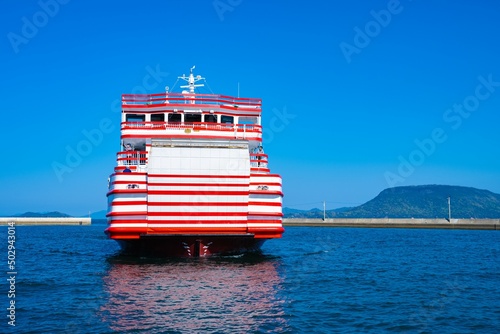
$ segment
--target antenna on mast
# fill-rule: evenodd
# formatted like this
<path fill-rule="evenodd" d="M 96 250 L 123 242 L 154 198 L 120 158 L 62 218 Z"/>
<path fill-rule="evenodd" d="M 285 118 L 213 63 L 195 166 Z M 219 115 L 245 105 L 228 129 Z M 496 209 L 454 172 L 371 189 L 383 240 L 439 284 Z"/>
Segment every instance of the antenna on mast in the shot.
<path fill-rule="evenodd" d="M 194 94 L 195 92 L 195 88 L 204 86 L 204 84 L 197 84 L 195 83 L 201 80 L 205 80 L 206 79 L 200 76 L 201 75 L 194 76 L 193 71 L 196 67 L 194 66 L 190 68 L 190 73 L 188 77 L 186 77 L 183 73 L 183 76 L 177 78 L 183 80 L 187 82 L 189 84 L 180 86 L 182 88 L 188 88 L 190 94 Z"/>

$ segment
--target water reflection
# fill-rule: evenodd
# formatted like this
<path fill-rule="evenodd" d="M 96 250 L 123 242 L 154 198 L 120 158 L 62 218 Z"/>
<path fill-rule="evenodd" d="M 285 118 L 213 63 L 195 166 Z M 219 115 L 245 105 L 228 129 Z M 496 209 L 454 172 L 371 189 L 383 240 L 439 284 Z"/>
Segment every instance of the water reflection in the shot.
<path fill-rule="evenodd" d="M 109 259 L 110 267 L 104 278 L 104 288 L 108 295 L 107 301 L 100 311 L 102 317 L 112 330 L 121 332 L 132 330 L 150 332 L 198 332 L 202 330 L 219 333 L 282 332 L 288 329 L 283 308 L 283 302 L 280 292 L 282 280 L 278 274 L 280 259 L 266 257 L 262 255 L 253 255 L 234 258 L 219 258 L 175 260 L 146 260 L 137 258 L 113 257 Z"/>

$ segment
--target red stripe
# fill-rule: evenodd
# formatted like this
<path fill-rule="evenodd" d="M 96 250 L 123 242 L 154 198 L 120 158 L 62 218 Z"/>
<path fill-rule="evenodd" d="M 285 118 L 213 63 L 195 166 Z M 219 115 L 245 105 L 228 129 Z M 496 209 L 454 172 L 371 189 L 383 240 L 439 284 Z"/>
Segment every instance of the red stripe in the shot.
<path fill-rule="evenodd" d="M 236 101 L 241 101 L 241 103 L 260 105 L 262 101 L 260 98 L 236 97 L 223 95 L 209 94 L 201 94 L 197 93 L 193 95 L 199 100 L 204 101 L 209 101 L 227 103 L 236 103 Z M 133 99 L 132 101 L 138 98 L 145 98 L 144 102 L 150 101 L 149 98 L 158 96 L 158 100 L 165 99 L 165 93 L 156 93 L 152 94 L 122 94 L 122 100 Z M 177 99 L 185 100 L 186 98 L 184 94 L 180 93 L 172 92 L 174 93 L 168 93 L 169 97 Z M 242 102 L 244 101 L 251 101 L 249 102 Z M 188 106 L 191 104 L 185 104 Z"/>
<path fill-rule="evenodd" d="M 278 182 L 273 182 L 262 181 L 258 182 L 250 182 L 249 185 L 260 185 L 264 184 L 270 186 L 281 186 L 282 184 Z"/>
<path fill-rule="evenodd" d="M 111 182 L 112 185 L 117 184 L 147 184 L 147 182 L 145 181 L 139 181 L 131 180 L 129 181 L 115 181 Z"/>
<path fill-rule="evenodd" d="M 278 195 L 283 196 L 283 193 L 281 191 L 263 190 L 251 190 L 250 189 L 249 194 L 268 195 Z"/>
<path fill-rule="evenodd" d="M 247 202 L 149 202 L 148 205 L 151 206 L 205 206 L 243 206 L 243 207 L 247 206 Z"/>
<path fill-rule="evenodd" d="M 222 186 L 233 187 L 248 187 L 248 183 L 186 183 L 163 183 L 149 182 L 148 185 L 151 186 L 207 186 L 205 187 L 214 186 L 219 186 L 224 187 Z"/>
<path fill-rule="evenodd" d="M 128 220 L 124 219 L 119 219 L 112 218 L 108 219 L 108 225 L 111 224 L 147 224 L 148 222 L 147 220 L 141 219 L 132 219 Z M 114 227 L 117 228 L 119 227 Z"/>
<path fill-rule="evenodd" d="M 214 106 L 218 106 L 220 105 L 213 102 L 217 102 L 223 104 L 232 104 L 253 105 L 260 106 L 262 102 L 260 98 L 250 98 L 234 97 L 222 95 L 208 94 L 199 94 L 197 93 L 189 95 L 189 101 L 194 100 L 200 102 L 210 102 L 210 104 L 198 103 L 195 105 L 206 105 L 207 107 L 214 108 Z M 122 101 L 129 102 L 138 102 L 161 101 L 166 99 L 165 93 L 157 93 L 153 94 L 122 94 Z M 186 100 L 185 94 L 172 92 L 168 94 L 167 100 L 177 101 L 175 100 Z M 192 104 L 184 103 L 179 104 L 188 107 L 192 107 Z M 123 104 L 123 106 L 129 106 L 133 104 Z M 166 106 L 172 105 L 172 103 L 164 104 Z"/>
<path fill-rule="evenodd" d="M 159 95 L 156 98 L 151 95 L 144 95 L 136 96 L 130 95 L 126 96 L 122 96 L 122 101 L 126 102 L 122 104 L 122 109 L 129 109 L 134 107 L 138 107 L 146 109 L 151 108 L 165 108 L 167 112 L 174 107 L 178 107 L 193 108 L 193 104 L 192 101 L 197 101 L 196 106 L 201 109 L 207 108 L 211 110 L 223 107 L 231 108 L 230 107 L 237 109 L 233 105 L 239 105 L 238 109 L 247 106 L 259 106 L 259 108 L 246 108 L 246 109 L 255 111 L 260 110 L 261 102 L 250 100 L 252 102 L 244 102 L 235 98 L 229 97 L 226 99 L 221 99 L 217 96 L 213 95 L 213 97 L 207 96 L 200 96 L 200 94 L 190 95 L 187 97 L 179 94 L 169 93 L 167 98 L 164 93 L 163 96 Z M 145 104 L 138 104 L 142 102 L 161 102 L 163 103 Z M 169 103 L 164 103 L 165 99 L 169 101 Z M 185 101 L 188 99 L 190 103 L 181 101 Z"/>
<path fill-rule="evenodd" d="M 257 239 L 267 239 L 282 238 L 282 234 L 285 232 L 284 228 L 280 227 L 282 228 L 252 228 L 248 229 L 248 232 L 254 234 L 254 238 Z"/>
<path fill-rule="evenodd" d="M 201 228 L 207 228 L 202 226 L 204 225 L 202 224 L 218 224 L 226 226 L 230 226 L 233 224 L 246 224 L 248 220 L 205 220 L 193 219 L 191 220 L 150 220 L 148 221 L 148 225 L 153 224 L 182 224 L 180 225 L 198 224 L 200 229 Z M 197 227 L 192 227 L 193 229 Z"/>
<path fill-rule="evenodd" d="M 147 193 L 146 189 L 114 189 L 110 191 L 109 191 L 106 196 L 112 195 L 115 194 L 142 194 L 140 193 L 145 194 Z"/>
<path fill-rule="evenodd" d="M 123 102 L 130 102 L 126 104 L 122 104 L 123 111 L 134 111 L 134 109 L 140 109 L 136 112 L 145 113 L 156 113 L 160 112 L 169 113 L 188 113 L 193 110 L 193 104 L 181 103 L 177 100 L 185 99 L 180 97 L 174 98 L 168 98 L 169 103 L 164 103 L 165 97 L 161 98 L 148 100 L 139 99 L 135 100 L 126 100 Z M 201 101 L 197 99 L 189 99 L 192 101 L 197 101 L 196 109 L 206 109 L 205 112 L 209 114 L 211 109 L 218 113 L 228 114 L 225 110 L 242 111 L 254 114 L 257 116 L 262 113 L 261 107 L 257 108 L 253 108 L 247 107 L 247 104 L 241 102 L 237 102 L 238 107 L 231 106 L 227 106 L 220 104 L 206 104 L 202 102 L 209 102 L 209 100 Z M 142 102 L 152 102 L 160 102 L 162 103 L 146 104 L 138 104 Z M 248 106 L 255 106 L 255 104 L 248 104 Z M 178 109 L 178 111 L 174 111 L 173 109 Z M 227 104 L 231 102 L 223 102 Z M 190 108 L 188 109 L 182 109 L 184 108 Z"/>
<path fill-rule="evenodd" d="M 195 217 L 202 216 L 219 217 L 223 217 L 228 216 L 226 217 L 235 216 L 246 216 L 249 214 L 246 212 L 188 212 L 182 211 L 180 212 L 148 212 L 148 216 L 160 216 L 169 217 L 176 216 L 183 217 L 190 216 Z M 178 223 L 177 220 L 176 223 Z"/>
<path fill-rule="evenodd" d="M 200 227 L 193 228 L 187 227 L 161 227 L 149 226 L 148 229 L 148 235 L 161 234 L 201 234 L 199 233 L 208 234 L 234 234 L 236 233 L 244 235 L 247 234 L 247 227 Z"/>
<path fill-rule="evenodd" d="M 167 137 L 165 134 L 131 134 L 123 135 L 123 133 L 121 137 L 122 139 L 131 138 L 160 138 L 164 139 L 165 137 L 177 139 L 176 138 L 182 139 L 185 138 L 190 138 L 211 139 L 223 139 L 234 138 L 234 136 L 208 136 L 189 133 L 190 134 L 180 135 L 170 135 L 170 133 Z M 246 136 L 249 137 L 253 137 L 251 136 Z"/>
<path fill-rule="evenodd" d="M 278 217 L 282 217 L 284 216 L 282 212 L 278 213 L 258 212 L 248 212 L 248 215 L 251 216 L 267 216 Z"/>
<path fill-rule="evenodd" d="M 149 203 L 146 201 L 113 201 L 111 204 L 111 206 L 122 205 L 146 205 Z"/>
<path fill-rule="evenodd" d="M 261 219 L 257 220 L 249 219 L 248 218 L 247 223 L 256 224 L 282 224 L 282 221 L 280 220 L 263 220 Z"/>
<path fill-rule="evenodd" d="M 259 167 L 251 167 L 251 171 L 260 171 L 269 172 L 270 170 L 269 168 Z"/>
<path fill-rule="evenodd" d="M 263 174 L 255 173 L 251 173 L 250 176 L 253 177 L 279 177 L 281 180 L 281 176 L 278 174 Z"/>
<path fill-rule="evenodd" d="M 194 132 L 205 131 L 228 132 L 234 133 L 235 129 L 233 124 L 227 125 L 219 123 L 210 123 L 198 124 L 190 125 L 179 123 L 170 123 L 160 127 L 138 126 L 132 126 L 126 124 L 122 125 L 122 130 L 136 130 L 152 132 L 158 131 L 162 131 L 161 135 L 165 136 L 165 130 L 191 130 Z M 236 132 L 241 134 L 246 133 L 253 133 L 258 134 L 263 131 L 259 128 L 244 128 L 237 125 Z M 209 127 L 204 127 L 205 124 L 211 125 Z M 192 135 L 189 131 L 187 134 Z M 217 125 L 214 127 L 213 125 Z"/>
<path fill-rule="evenodd" d="M 232 196 L 240 196 L 247 195 L 250 193 L 247 191 L 209 191 L 191 190 L 187 190 L 183 191 L 179 190 L 149 190 L 147 195 L 212 195 L 217 196 L 215 195 L 225 196 L 223 195 Z"/>
<path fill-rule="evenodd" d="M 131 175 L 130 173 L 118 172 L 116 172 L 112 174 L 109 176 L 111 177 L 119 175 Z M 147 174 L 148 173 L 137 172 L 133 172 L 132 175 L 133 175 L 136 176 L 134 175 L 146 176 Z M 121 166 L 117 167 L 114 168 L 121 168 Z M 122 167 L 125 168 L 125 166 Z"/>
<path fill-rule="evenodd" d="M 106 214 L 107 217 L 122 216 L 127 216 L 144 215 L 148 215 L 148 212 L 146 211 L 142 211 L 138 212 L 111 212 Z"/>
<path fill-rule="evenodd" d="M 218 207 L 229 206 L 236 206 L 234 207 L 243 206 L 249 206 L 251 205 L 256 206 L 260 206 L 281 207 L 283 203 L 263 202 L 209 202 L 159 202 L 137 201 L 114 201 L 110 204 L 113 206 L 120 205 L 138 205 L 161 206 L 185 206 L 189 207 L 204 206 L 214 206 Z"/>
<path fill-rule="evenodd" d="M 236 178 L 249 178 L 249 175 L 223 175 L 193 174 L 151 174 L 151 172 L 148 176 L 149 178 L 158 177 L 162 177 L 183 178 L 219 178 L 223 179 L 225 178 L 229 179 Z"/>

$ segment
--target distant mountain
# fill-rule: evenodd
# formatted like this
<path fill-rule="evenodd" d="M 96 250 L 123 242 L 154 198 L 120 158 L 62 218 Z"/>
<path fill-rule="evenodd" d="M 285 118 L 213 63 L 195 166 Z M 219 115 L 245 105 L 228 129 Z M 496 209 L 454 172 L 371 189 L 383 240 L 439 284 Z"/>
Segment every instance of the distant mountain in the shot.
<path fill-rule="evenodd" d="M 285 218 L 323 218 L 324 214 L 323 210 L 316 208 L 308 210 L 301 210 L 289 208 L 283 208 L 283 213 Z M 353 208 L 342 207 L 344 208 L 340 208 L 332 210 L 327 210 L 325 215 L 327 219 L 328 218 L 339 217 L 342 213 Z"/>
<path fill-rule="evenodd" d="M 11 215 L 7 216 L 10 217 L 18 217 L 41 218 L 46 217 L 50 218 L 54 218 L 61 217 L 59 218 L 70 217 L 88 217 L 88 214 L 86 214 L 75 216 L 70 215 L 56 211 L 52 211 L 54 212 L 47 212 L 43 213 L 37 212 L 27 212 L 19 214 Z M 91 213 L 90 217 L 93 219 L 106 219 L 106 215 L 107 211 L 103 210 L 101 211 Z"/>
<path fill-rule="evenodd" d="M 358 207 L 333 210 L 326 211 L 326 218 L 427 218 L 448 218 L 448 196 L 451 200 L 451 218 L 500 218 L 500 195 L 489 191 L 468 187 L 440 185 L 424 185 L 422 186 L 405 186 L 386 189 L 373 199 Z M 298 213 L 290 214 L 285 213 L 285 218 L 323 218 L 323 212 L 315 209 Z"/>
<path fill-rule="evenodd" d="M 61 217 L 71 217 L 70 215 L 63 213 L 55 211 L 53 212 L 40 213 L 36 212 L 27 212 L 20 214 L 15 215 L 14 217 L 20 217 L 39 218 L 48 217 L 52 218 Z"/>
<path fill-rule="evenodd" d="M 285 207 L 282 210 L 283 214 L 286 215 L 301 214 L 309 210 L 302 210 L 296 209 Z"/>

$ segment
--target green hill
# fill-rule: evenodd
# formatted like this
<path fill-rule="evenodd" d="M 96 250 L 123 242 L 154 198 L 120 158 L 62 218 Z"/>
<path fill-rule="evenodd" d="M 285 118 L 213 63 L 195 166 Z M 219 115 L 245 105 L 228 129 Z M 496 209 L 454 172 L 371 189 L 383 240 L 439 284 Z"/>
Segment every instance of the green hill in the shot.
<path fill-rule="evenodd" d="M 451 218 L 500 218 L 500 195 L 489 191 L 468 187 L 440 185 L 424 185 L 422 186 L 405 186 L 386 189 L 373 199 L 360 206 L 352 208 L 339 210 L 330 210 L 326 212 L 327 218 L 424 218 L 448 218 L 448 196 L 451 200 Z M 290 214 L 285 213 L 285 218 L 323 218 L 323 212 L 316 209 Z"/>

